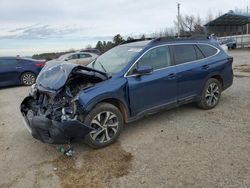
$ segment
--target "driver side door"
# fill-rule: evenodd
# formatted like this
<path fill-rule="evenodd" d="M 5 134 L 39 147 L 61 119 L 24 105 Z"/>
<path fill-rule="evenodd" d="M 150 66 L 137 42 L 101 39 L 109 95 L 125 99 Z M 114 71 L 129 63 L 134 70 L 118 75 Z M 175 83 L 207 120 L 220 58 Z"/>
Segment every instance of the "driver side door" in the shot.
<path fill-rule="evenodd" d="M 168 46 L 161 46 L 152 49 L 148 51 L 140 57 L 130 70 L 126 78 L 128 83 L 129 95 L 130 106 L 133 117 L 134 116 L 146 113 L 162 108 L 164 108 L 169 105 L 176 105 L 177 101 L 177 84 L 176 69 L 173 65 L 172 57 Z M 141 75 L 133 74 L 134 70 L 143 66 L 149 66 L 153 68 L 153 72 L 151 74 Z"/>

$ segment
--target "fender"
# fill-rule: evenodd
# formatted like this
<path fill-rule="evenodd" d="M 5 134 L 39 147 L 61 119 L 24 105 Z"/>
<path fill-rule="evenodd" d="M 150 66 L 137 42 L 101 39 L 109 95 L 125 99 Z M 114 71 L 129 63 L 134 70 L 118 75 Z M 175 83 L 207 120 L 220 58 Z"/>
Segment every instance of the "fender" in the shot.
<path fill-rule="evenodd" d="M 125 78 L 113 79 L 111 77 L 111 79 L 100 83 L 88 89 L 81 91 L 78 98 L 80 105 L 88 112 L 97 104 L 101 102 L 101 101 L 113 99 L 118 101 L 121 102 L 126 109 L 127 112 L 129 112 L 128 104 L 129 102 L 128 92 L 127 85 L 127 81 Z M 111 82 L 108 85 L 111 87 L 107 87 L 107 82 Z"/>

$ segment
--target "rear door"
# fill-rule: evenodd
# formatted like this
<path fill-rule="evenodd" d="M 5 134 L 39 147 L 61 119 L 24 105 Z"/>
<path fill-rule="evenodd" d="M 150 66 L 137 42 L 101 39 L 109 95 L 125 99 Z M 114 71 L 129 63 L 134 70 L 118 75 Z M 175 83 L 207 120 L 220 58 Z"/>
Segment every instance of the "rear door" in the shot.
<path fill-rule="evenodd" d="M 209 69 L 211 61 L 209 61 L 199 47 L 195 44 L 177 44 L 179 45 L 174 45 L 172 46 L 175 57 L 175 61 L 178 80 L 178 100 L 179 102 L 191 100 L 195 97 L 199 95 L 204 86 L 204 81 L 207 77 L 209 73 Z"/>
<path fill-rule="evenodd" d="M 72 54 L 74 55 L 70 55 L 68 58 L 68 62 L 76 64 L 79 64 L 79 54 Z"/>
<path fill-rule="evenodd" d="M 176 71 L 174 66 L 172 66 L 172 60 L 169 48 L 168 46 L 163 46 L 161 47 L 157 47 L 146 52 L 137 62 L 128 73 L 127 78 L 129 90 L 129 94 L 130 106 L 132 115 L 136 115 L 144 112 L 152 110 L 159 107 L 159 108 L 169 104 L 176 104 L 177 100 L 177 86 Z M 140 67 L 141 66 L 152 66 L 153 70 L 152 74 L 148 75 L 139 76 L 133 75 L 133 69 Z"/>
<path fill-rule="evenodd" d="M 13 58 L 14 59 L 5 58 L 7 59 L 0 59 L 0 85 L 3 86 L 18 84 L 20 83 L 20 75 L 23 68 L 21 64 L 18 60 Z"/>
<path fill-rule="evenodd" d="M 79 56 L 80 60 L 79 58 L 79 63 L 83 65 L 85 65 L 92 61 L 92 56 L 90 54 L 86 53 L 80 53 Z"/>

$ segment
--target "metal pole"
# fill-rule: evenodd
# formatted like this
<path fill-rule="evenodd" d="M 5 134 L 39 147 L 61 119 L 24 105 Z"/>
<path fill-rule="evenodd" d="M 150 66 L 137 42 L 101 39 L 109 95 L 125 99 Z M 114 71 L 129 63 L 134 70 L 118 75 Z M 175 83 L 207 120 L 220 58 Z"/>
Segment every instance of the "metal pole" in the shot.
<path fill-rule="evenodd" d="M 249 34 L 249 22 L 246 26 L 246 34 Z M 248 5 L 247 7 L 247 15 L 248 13 Z"/>
<path fill-rule="evenodd" d="M 180 3 L 177 3 L 178 15 L 178 38 L 180 38 Z"/>

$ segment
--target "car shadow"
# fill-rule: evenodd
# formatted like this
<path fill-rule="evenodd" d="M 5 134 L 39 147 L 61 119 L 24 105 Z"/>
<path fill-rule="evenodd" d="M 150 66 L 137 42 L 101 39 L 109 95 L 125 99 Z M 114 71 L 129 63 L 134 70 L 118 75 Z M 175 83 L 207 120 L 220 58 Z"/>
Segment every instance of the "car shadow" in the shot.
<path fill-rule="evenodd" d="M 9 89 L 21 87 L 29 87 L 31 86 L 17 85 L 13 85 L 9 86 L 0 86 L 0 90 Z"/>
<path fill-rule="evenodd" d="M 201 111 L 201 109 L 199 109 L 195 103 L 189 103 L 191 104 L 186 104 L 179 107 L 166 110 L 162 110 L 153 114 L 151 114 L 147 115 L 142 118 L 130 123 L 126 124 L 125 123 L 124 129 L 121 135 L 122 136 L 126 137 L 128 136 L 135 131 L 139 130 L 140 129 L 146 129 L 150 127 L 159 122 L 165 122 L 167 123 L 169 121 L 173 122 L 177 119 L 179 115 L 187 113 L 190 113 L 190 110 L 195 111 Z"/>

